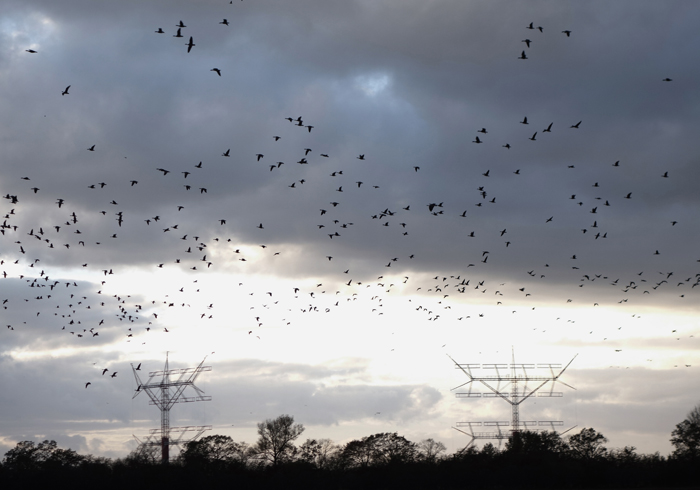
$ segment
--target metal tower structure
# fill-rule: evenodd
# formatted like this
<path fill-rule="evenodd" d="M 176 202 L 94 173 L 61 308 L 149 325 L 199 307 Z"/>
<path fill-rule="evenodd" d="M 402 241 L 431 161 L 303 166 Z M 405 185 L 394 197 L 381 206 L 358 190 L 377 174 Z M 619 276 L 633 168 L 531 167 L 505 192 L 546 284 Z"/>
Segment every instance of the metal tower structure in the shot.
<path fill-rule="evenodd" d="M 194 382 L 200 373 L 206 371 L 211 371 L 212 366 L 203 366 L 206 356 L 196 368 L 169 369 L 168 354 L 166 353 L 165 368 L 161 371 L 149 372 L 149 380 L 144 384 L 139 377 L 140 364 L 135 368 L 131 365 L 137 385 L 136 391 L 132 399 L 144 392 L 148 394 L 151 405 L 155 405 L 161 410 L 161 429 L 152 429 L 145 441 L 139 441 L 143 446 L 161 446 L 162 463 L 166 465 L 169 461 L 169 449 L 171 445 L 179 445 L 185 432 L 192 431 L 198 431 L 191 440 L 197 439 L 205 430 L 210 430 L 211 426 L 170 427 L 170 410 L 175 403 L 202 401 L 210 401 L 212 396 L 204 396 L 204 391 L 195 386 Z M 189 386 L 195 390 L 196 395 L 191 397 L 184 396 L 183 392 Z M 178 437 L 172 437 L 173 433 L 179 433 Z M 159 376 L 159 381 L 153 380 Z M 172 381 L 171 377 L 178 377 Z"/>
<path fill-rule="evenodd" d="M 458 422 L 456 429 L 472 438 L 465 449 L 472 445 L 476 439 L 495 439 L 499 441 L 499 446 L 504 439 L 508 439 L 522 430 L 547 430 L 534 427 L 550 427 L 553 431 L 555 426 L 562 426 L 564 421 L 520 421 L 520 405 L 526 400 L 533 396 L 542 397 L 562 397 L 563 393 L 554 391 L 555 384 L 558 382 L 570 388 L 575 389 L 559 379 L 578 354 L 562 369 L 560 364 L 516 364 L 513 351 L 511 364 L 460 364 L 448 355 L 458 369 L 465 373 L 469 379 L 464 383 L 452 389 L 453 391 L 468 385 L 468 392 L 456 392 L 456 398 L 501 398 L 511 405 L 511 421 L 465 422 Z M 534 376 L 529 374 L 527 369 L 549 369 L 550 376 Z M 496 374 L 487 376 L 475 376 L 471 370 L 480 369 L 495 370 Z M 474 383 L 484 385 L 490 391 L 482 393 L 477 393 L 472 391 Z M 483 431 L 474 432 L 474 427 L 495 427 L 497 431 Z M 539 392 L 539 390 L 551 382 L 549 392 Z M 510 426 L 511 430 L 504 431 L 500 428 Z M 469 427 L 469 432 L 460 429 L 460 427 Z M 561 370 L 555 375 L 555 369 Z"/>

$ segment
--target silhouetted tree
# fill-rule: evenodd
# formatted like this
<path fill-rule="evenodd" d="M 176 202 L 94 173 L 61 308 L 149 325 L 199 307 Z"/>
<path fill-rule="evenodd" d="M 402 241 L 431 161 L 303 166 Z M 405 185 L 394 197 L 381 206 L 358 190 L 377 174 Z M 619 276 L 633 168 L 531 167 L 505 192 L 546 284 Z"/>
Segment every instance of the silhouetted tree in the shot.
<path fill-rule="evenodd" d="M 506 444 L 505 451 L 510 454 L 517 454 L 529 456 L 540 457 L 547 455 L 561 454 L 567 450 L 568 448 L 566 443 L 556 431 L 543 431 L 539 432 L 529 431 L 521 431 L 513 434 Z"/>
<path fill-rule="evenodd" d="M 214 470 L 227 467 L 236 466 L 244 467 L 251 455 L 251 448 L 245 443 L 236 443 L 231 437 L 222 435 L 211 435 L 198 440 L 187 442 L 179 458 L 183 465 L 193 467 L 207 467 Z"/>
<path fill-rule="evenodd" d="M 125 464 L 129 466 L 133 466 L 152 465 L 161 463 L 161 448 L 158 446 L 143 444 L 139 444 L 136 448 L 127 455 L 122 461 Z"/>
<path fill-rule="evenodd" d="M 298 458 L 302 461 L 312 464 L 321 469 L 327 469 L 333 467 L 336 460 L 340 452 L 340 447 L 332 442 L 330 439 L 307 439 L 299 448 Z"/>
<path fill-rule="evenodd" d="M 604 457 L 608 450 L 602 445 L 609 441 L 600 433 L 591 428 L 584 428 L 577 434 L 570 436 L 568 441 L 571 453 L 576 457 L 589 460 Z"/>
<path fill-rule="evenodd" d="M 392 463 L 403 463 L 414 462 L 417 458 L 418 452 L 416 448 L 416 444 L 407 440 L 402 436 L 397 435 L 397 433 L 380 433 L 365 437 L 360 440 L 354 440 L 347 443 L 342 452 L 341 457 L 346 466 L 352 467 L 361 466 L 378 465 Z"/>
<path fill-rule="evenodd" d="M 482 448 L 480 452 L 480 454 L 490 458 L 496 457 L 495 456 L 500 453 L 500 450 L 493 445 L 491 442 L 485 444 Z"/>
<path fill-rule="evenodd" d="M 365 437 L 360 440 L 352 440 L 345 445 L 340 456 L 344 467 L 365 467 L 370 465 L 373 461 L 373 448 L 367 441 L 368 437 Z"/>
<path fill-rule="evenodd" d="M 213 488 L 349 488 L 465 488 L 495 489 L 502 488 L 551 488 L 563 480 L 570 488 L 690 488 L 697 483 L 697 459 L 665 458 L 658 455 L 638 455 L 633 446 L 609 450 L 604 447 L 605 437 L 593 429 L 586 429 L 568 438 L 569 444 L 554 432 L 521 432 L 517 451 L 509 442 L 504 452 L 487 443 L 481 450 L 471 446 L 451 457 L 440 457 L 445 447 L 431 438 L 416 444 L 395 433 L 380 433 L 349 442 L 341 448 L 328 439 L 308 439 L 297 448 L 292 443 L 303 430 L 289 415 L 259 424 L 260 435 L 270 440 L 254 449 L 243 443 L 237 443 L 227 436 L 213 435 L 186 444 L 176 463 L 167 467 L 159 464 L 159 447 L 141 445 L 126 458 L 114 461 L 58 448 L 55 441 L 32 442 L 24 441 L 6 453 L 0 468 L 0 488 L 45 488 L 60 482 L 61 486 L 77 488 L 123 488 L 141 482 L 150 487 L 157 482 L 161 487 L 190 488 L 202 485 Z M 266 464 L 244 464 L 248 457 L 257 458 Z M 279 449 L 275 464 L 273 445 Z"/>
<path fill-rule="evenodd" d="M 257 424 L 259 437 L 257 443 L 253 446 L 253 450 L 263 462 L 275 465 L 292 460 L 296 454 L 297 450 L 293 443 L 301 434 L 305 429 L 302 424 L 294 424 L 294 417 L 285 414 L 280 416 L 275 419 L 268 419 L 265 421 Z"/>
<path fill-rule="evenodd" d="M 632 446 L 626 446 L 621 449 L 615 449 L 609 452 L 609 459 L 619 465 L 625 465 L 629 466 L 637 462 L 640 458 L 636 451 L 636 447 Z"/>
<path fill-rule="evenodd" d="M 675 448 L 673 454 L 673 458 L 696 458 L 700 457 L 700 405 L 698 405 L 686 415 L 686 419 L 679 423 L 673 431 L 671 441 Z"/>
<path fill-rule="evenodd" d="M 430 462 L 434 462 L 440 458 L 441 453 L 445 452 L 447 448 L 442 442 L 436 441 L 431 438 L 423 440 L 417 444 L 417 449 L 421 459 Z"/>
<path fill-rule="evenodd" d="M 24 441 L 20 442 L 12 449 L 7 452 L 3 459 L 3 466 L 8 469 L 13 470 L 32 470 L 52 468 L 63 468 L 78 467 L 85 458 L 70 449 L 62 449 L 57 447 L 56 441 L 45 440 L 37 445 L 32 441 Z"/>

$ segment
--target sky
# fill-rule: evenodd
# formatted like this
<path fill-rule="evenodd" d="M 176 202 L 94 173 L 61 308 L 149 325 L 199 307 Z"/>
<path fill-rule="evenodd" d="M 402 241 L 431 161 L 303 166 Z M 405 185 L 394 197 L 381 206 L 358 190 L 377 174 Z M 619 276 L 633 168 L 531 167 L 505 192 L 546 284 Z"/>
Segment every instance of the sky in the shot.
<path fill-rule="evenodd" d="M 699 401 L 700 223 L 699 108 L 698 5 L 687 1 L 572 1 L 326 0 L 160 1 L 6 0 L 0 22 L 0 297 L 3 306 L 0 336 L 0 453 L 22 441 L 52 439 L 81 453 L 123 458 L 159 424 L 159 413 L 137 389 L 131 366 L 141 365 L 142 382 L 168 360 L 172 369 L 211 365 L 195 382 L 212 401 L 177 404 L 170 413 L 172 426 L 212 426 L 211 432 L 254 444 L 257 423 L 288 413 L 307 428 L 301 438 L 329 438 L 339 444 L 380 432 L 396 432 L 415 442 L 431 437 L 457 452 L 470 438 L 453 428 L 460 422 L 510 421 L 511 405 L 494 398 L 457 398 L 468 378 L 454 363 L 472 364 L 474 376 L 493 376 L 492 365 L 528 364 L 527 376 L 553 376 L 572 361 L 558 382 L 542 388 L 562 397 L 531 397 L 520 405 L 521 421 L 556 421 L 561 432 L 593 427 L 609 439 L 608 448 L 636 447 L 640 453 L 671 453 L 670 432 Z"/>

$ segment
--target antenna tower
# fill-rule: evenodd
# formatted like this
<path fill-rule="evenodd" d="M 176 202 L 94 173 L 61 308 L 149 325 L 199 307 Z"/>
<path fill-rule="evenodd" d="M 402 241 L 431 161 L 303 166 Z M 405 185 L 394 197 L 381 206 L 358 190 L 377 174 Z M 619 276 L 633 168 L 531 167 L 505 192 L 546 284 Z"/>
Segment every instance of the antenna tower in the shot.
<path fill-rule="evenodd" d="M 562 369 L 560 364 L 515 364 L 514 352 L 512 352 L 512 364 L 462 364 L 458 363 L 448 355 L 458 369 L 466 374 L 469 380 L 451 390 L 455 390 L 468 386 L 468 392 L 456 392 L 456 398 L 492 398 L 499 397 L 511 405 L 511 421 L 463 422 L 458 422 L 455 429 L 469 436 L 471 440 L 464 449 L 468 448 L 478 439 L 497 439 L 500 445 L 502 441 L 518 434 L 523 430 L 533 431 L 542 430 L 534 427 L 550 427 L 554 431 L 554 426 L 563 426 L 563 421 L 520 421 L 520 405 L 526 400 L 533 396 L 542 397 L 562 397 L 563 393 L 554 391 L 555 384 L 558 382 L 570 388 L 575 389 L 559 379 L 578 354 Z M 528 370 L 536 369 L 549 369 L 550 376 L 537 376 L 529 375 Z M 476 369 L 495 370 L 496 375 L 476 376 L 471 372 Z M 485 386 L 489 391 L 481 393 L 471 391 L 475 383 Z M 497 431 L 482 431 L 474 432 L 474 427 L 495 427 Z M 549 391 L 538 392 L 551 381 Z M 511 429 L 504 431 L 500 428 L 511 425 Z M 460 429 L 468 426 L 469 432 Z M 561 369 L 556 375 L 554 369 Z"/>
<path fill-rule="evenodd" d="M 150 405 L 155 405 L 161 410 L 161 429 L 152 429 L 145 441 L 139 441 L 142 445 L 151 446 L 161 446 L 162 464 L 169 464 L 169 449 L 171 445 L 180 445 L 185 432 L 194 431 L 198 432 L 189 440 L 196 440 L 205 430 L 211 430 L 211 426 L 170 427 L 170 410 L 175 403 L 202 401 L 210 401 L 212 396 L 204 396 L 204 392 L 193 383 L 202 371 L 211 371 L 212 366 L 203 366 L 206 356 L 196 368 L 169 369 L 168 353 L 166 353 L 165 368 L 161 371 L 149 372 L 149 378 L 146 384 L 142 382 L 138 373 L 138 369 L 131 365 L 133 373 L 137 383 L 137 387 L 132 399 L 142 392 L 147 393 L 150 399 Z M 184 396 L 183 392 L 189 386 L 195 390 L 196 395 L 191 397 Z M 173 433 L 180 433 L 174 438 Z M 159 377 L 159 382 L 153 379 Z M 170 377 L 177 377 L 174 381 Z"/>

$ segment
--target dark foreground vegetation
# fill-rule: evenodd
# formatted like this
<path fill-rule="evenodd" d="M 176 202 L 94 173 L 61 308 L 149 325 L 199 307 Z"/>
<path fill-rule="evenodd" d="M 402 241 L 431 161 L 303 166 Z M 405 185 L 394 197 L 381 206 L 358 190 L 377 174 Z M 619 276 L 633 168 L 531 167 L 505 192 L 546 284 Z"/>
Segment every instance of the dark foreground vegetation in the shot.
<path fill-rule="evenodd" d="M 377 433 L 339 446 L 326 439 L 308 439 L 298 446 L 294 444 L 305 428 L 287 414 L 258 424 L 259 440 L 253 445 L 233 441 L 229 436 L 213 435 L 185 444 L 181 453 L 167 465 L 161 464 L 158 447 L 143 445 L 124 458 L 115 460 L 79 454 L 72 450 L 59 448 L 54 441 L 22 442 L 5 454 L 0 467 L 0 488 L 40 488 L 57 484 L 64 488 L 125 488 L 338 489 L 492 489 L 525 488 L 539 489 L 594 488 L 626 489 L 633 488 L 697 488 L 700 483 L 700 408 L 696 407 L 673 431 L 671 440 L 676 450 L 669 456 L 637 454 L 634 447 L 608 449 L 603 435 L 589 427 L 564 438 L 554 432 L 521 432 L 512 436 L 501 450 L 489 443 L 479 450 L 471 447 L 452 455 L 445 455 L 445 445 L 430 439 L 414 443 L 395 433 Z"/>

